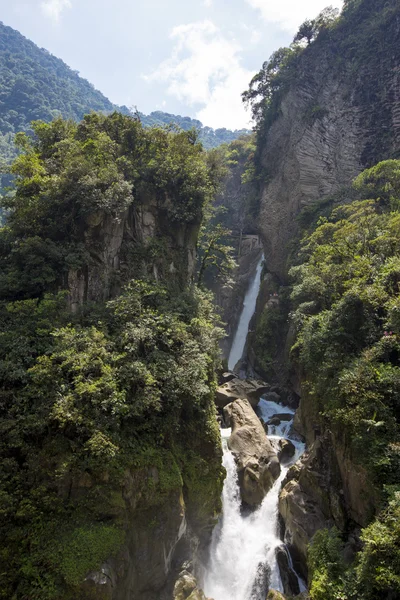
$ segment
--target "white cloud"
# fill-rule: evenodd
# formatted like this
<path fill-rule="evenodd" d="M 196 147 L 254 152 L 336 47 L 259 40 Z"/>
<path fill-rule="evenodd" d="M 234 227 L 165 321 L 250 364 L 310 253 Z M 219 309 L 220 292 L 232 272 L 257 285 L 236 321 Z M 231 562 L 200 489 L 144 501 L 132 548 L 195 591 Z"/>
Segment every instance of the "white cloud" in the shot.
<path fill-rule="evenodd" d="M 282 28 L 291 32 L 295 32 L 304 20 L 308 18 L 313 18 L 328 5 L 332 5 L 336 8 L 342 8 L 344 0 L 281 0 L 277 2 L 274 0 L 245 0 L 249 5 L 261 12 L 262 16 L 265 21 L 279 24 Z"/>
<path fill-rule="evenodd" d="M 43 0 L 41 3 L 41 9 L 44 15 L 49 18 L 55 22 L 59 22 L 62 12 L 66 9 L 71 8 L 72 5 L 70 0 Z"/>
<path fill-rule="evenodd" d="M 213 127 L 239 128 L 249 126 L 249 117 L 241 103 L 241 94 L 247 87 L 253 73 L 245 69 L 241 64 L 240 56 L 241 48 L 235 41 L 223 36 L 213 22 L 207 20 L 179 26 L 172 30 L 171 37 L 175 42 L 171 56 L 160 64 L 152 74 L 144 77 L 147 81 L 162 81 L 167 83 L 167 92 L 181 101 L 193 106 L 197 104 L 203 105 L 196 115 L 204 124 Z"/>
<path fill-rule="evenodd" d="M 211 7 L 213 3 L 213 0 L 204 0 L 204 6 L 207 7 Z"/>

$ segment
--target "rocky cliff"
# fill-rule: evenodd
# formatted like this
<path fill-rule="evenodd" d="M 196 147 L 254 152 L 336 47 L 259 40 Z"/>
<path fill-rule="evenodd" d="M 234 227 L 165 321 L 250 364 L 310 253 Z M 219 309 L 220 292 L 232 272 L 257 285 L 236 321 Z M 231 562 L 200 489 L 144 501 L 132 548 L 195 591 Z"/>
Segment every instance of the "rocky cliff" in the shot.
<path fill-rule="evenodd" d="M 286 281 L 288 256 L 293 250 L 293 242 L 299 234 L 298 216 L 303 209 L 334 195 L 348 185 L 361 170 L 389 157 L 398 155 L 400 147 L 400 52 L 398 41 L 400 30 L 400 17 L 397 4 L 394 0 L 383 5 L 376 0 L 365 0 L 361 3 L 349 2 L 341 18 L 333 28 L 323 32 L 294 61 L 289 83 L 283 90 L 270 125 L 260 125 L 258 143 L 260 166 L 264 173 L 264 182 L 261 187 L 260 229 L 264 244 L 267 269 Z"/>
<path fill-rule="evenodd" d="M 307 545 L 318 529 L 335 525 L 342 531 L 366 526 L 379 507 L 379 498 L 369 476 L 352 454 L 349 441 L 339 430 L 332 431 L 320 415 L 316 398 L 310 396 L 304 384 L 304 374 L 289 364 L 289 352 L 297 336 L 292 324 L 289 328 L 288 315 L 291 309 L 288 270 L 296 262 L 304 215 L 323 214 L 323 207 L 342 201 L 351 201 L 350 185 L 354 177 L 364 169 L 379 161 L 400 155 L 400 8 L 395 0 L 383 4 L 375 0 L 349 1 L 338 20 L 322 29 L 314 41 L 302 50 L 292 49 L 280 65 L 283 83 L 276 86 L 272 102 L 268 99 L 258 122 L 258 168 L 262 181 L 260 193 L 260 231 L 263 242 L 266 265 L 253 335 L 249 336 L 249 358 L 254 369 L 270 382 L 274 380 L 301 395 L 296 429 L 307 439 L 309 454 L 290 474 L 284 485 L 280 500 L 280 511 L 286 527 L 286 539 L 295 548 L 304 572 Z"/>
<path fill-rule="evenodd" d="M 168 207 L 174 201 L 166 196 L 160 200 L 155 194 L 143 193 L 138 199 L 138 203 L 113 217 L 104 211 L 99 211 L 87 217 L 83 226 L 82 240 L 89 258 L 84 268 L 69 270 L 66 281 L 69 291 L 69 301 L 73 312 L 85 303 L 107 300 L 119 293 L 123 282 L 132 277 L 150 277 L 157 281 L 169 280 L 180 288 L 192 280 L 196 264 L 196 249 L 198 232 L 200 225 L 199 221 L 190 223 L 172 223 L 168 218 Z"/>

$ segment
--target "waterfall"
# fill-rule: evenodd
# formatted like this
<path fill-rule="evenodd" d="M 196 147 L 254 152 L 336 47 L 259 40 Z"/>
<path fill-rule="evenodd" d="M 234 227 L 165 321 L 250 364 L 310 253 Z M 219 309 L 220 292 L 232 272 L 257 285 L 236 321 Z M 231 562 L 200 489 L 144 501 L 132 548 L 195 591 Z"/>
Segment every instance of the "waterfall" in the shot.
<path fill-rule="evenodd" d="M 228 361 L 228 366 L 229 370 L 233 370 L 238 362 L 242 357 L 246 341 L 250 321 L 255 311 L 257 298 L 259 293 L 262 264 L 264 257 L 262 256 L 257 266 L 254 277 L 245 296 L 243 307 L 236 332 L 233 341 Z"/>
<path fill-rule="evenodd" d="M 210 551 L 210 558 L 203 579 L 203 588 L 206 595 L 214 600 L 265 600 L 269 588 L 284 592 L 276 557 L 276 549 L 282 545 L 278 531 L 278 499 L 282 482 L 290 465 L 298 459 L 304 450 L 304 444 L 290 434 L 292 420 L 281 424 L 270 438 L 274 445 L 283 437 L 290 439 L 295 446 L 296 453 L 289 465 L 282 466 L 281 474 L 259 508 L 253 512 L 243 512 L 241 502 L 236 465 L 234 458 L 227 446 L 227 438 L 230 434 L 230 430 L 222 430 L 224 451 L 223 464 L 227 472 L 222 495 L 223 511 L 222 516 L 213 533 Z M 261 399 L 259 404 L 261 418 L 265 420 L 277 412 L 295 412 L 278 404 Z"/>
<path fill-rule="evenodd" d="M 276 556 L 277 547 L 282 546 L 278 530 L 278 500 L 282 482 L 290 465 L 297 461 L 304 450 L 304 444 L 296 439 L 292 431 L 293 418 L 274 427 L 269 427 L 268 434 L 273 445 L 277 447 L 281 438 L 291 439 L 296 451 L 292 461 L 285 466 L 281 465 L 281 474 L 257 510 L 244 512 L 242 506 L 236 464 L 233 454 L 228 450 L 227 441 L 231 433 L 229 429 L 221 429 L 223 441 L 223 464 L 227 472 L 222 495 L 222 515 L 213 533 L 208 563 L 203 570 L 202 579 L 202 587 L 206 595 L 214 600 L 265 600 L 269 588 L 284 592 Z M 243 355 L 250 321 L 254 313 L 259 290 L 263 256 L 258 264 L 254 278 L 246 294 L 243 308 L 229 357 L 228 366 L 231 371 Z M 294 417 L 294 411 L 277 403 L 261 399 L 257 411 L 263 421 L 267 422 L 276 413 L 291 413 Z M 300 588 L 303 592 L 305 588 L 299 579 Z"/>

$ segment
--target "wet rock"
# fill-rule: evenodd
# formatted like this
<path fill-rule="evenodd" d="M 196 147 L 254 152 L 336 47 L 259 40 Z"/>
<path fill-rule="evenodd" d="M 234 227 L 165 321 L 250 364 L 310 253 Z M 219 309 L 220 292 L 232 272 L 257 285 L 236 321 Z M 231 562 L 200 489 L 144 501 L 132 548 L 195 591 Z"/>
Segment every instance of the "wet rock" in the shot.
<path fill-rule="evenodd" d="M 294 444 L 290 440 L 284 439 L 280 439 L 278 445 L 279 445 L 278 456 L 280 462 L 285 463 L 289 462 L 291 458 L 295 455 L 296 450 Z"/>
<path fill-rule="evenodd" d="M 277 418 L 281 421 L 279 422 L 286 421 L 284 422 L 290 421 L 292 420 L 294 416 L 293 413 L 279 413 L 275 415 L 272 416 Z"/>
<path fill-rule="evenodd" d="M 250 379 L 244 380 L 237 378 L 235 378 L 222 385 L 217 389 L 216 396 L 216 404 L 218 408 L 223 408 L 236 399 L 246 399 L 254 409 L 256 407 L 261 397 L 268 391 L 269 387 L 265 382 Z"/>
<path fill-rule="evenodd" d="M 252 507 L 258 506 L 271 488 L 275 480 L 280 476 L 280 464 L 276 453 L 267 437 L 265 432 L 257 416 L 248 401 L 244 399 L 238 399 L 224 408 L 225 419 L 230 422 L 232 433 L 228 441 L 228 446 L 237 459 L 239 482 L 241 494 L 243 502 Z"/>
<path fill-rule="evenodd" d="M 266 426 L 279 426 L 281 422 L 278 416 L 273 416 L 272 418 L 267 421 Z M 267 432 L 267 429 L 266 430 Z"/>
<path fill-rule="evenodd" d="M 285 537 L 285 541 L 293 545 L 298 552 L 302 566 L 302 573 L 304 576 L 307 560 L 307 548 L 308 544 L 318 529 L 324 528 L 327 523 L 327 519 L 319 506 L 312 497 L 305 492 L 297 481 L 292 480 L 285 485 L 280 494 L 279 501 L 279 510 L 285 523 L 286 530 Z"/>
<path fill-rule="evenodd" d="M 277 562 L 279 567 L 283 588 L 285 594 L 291 596 L 295 596 L 300 593 L 300 588 L 297 575 L 294 572 L 290 565 L 288 556 L 287 551 L 284 546 L 277 547 L 276 554 Z"/>
<path fill-rule="evenodd" d="M 277 385 L 271 387 L 270 391 L 278 394 L 280 398 L 280 403 L 291 408 L 296 409 L 299 407 L 300 397 L 293 390 Z"/>
<path fill-rule="evenodd" d="M 267 391 L 267 392 L 263 394 L 263 398 L 267 401 L 269 402 L 273 402 L 279 404 L 281 400 L 280 395 L 275 392 L 271 391 Z"/>
<path fill-rule="evenodd" d="M 334 524 L 342 531 L 346 525 L 346 511 L 341 491 L 341 482 L 339 466 L 335 462 L 332 448 L 328 437 L 316 442 L 307 454 L 289 470 L 288 475 L 283 483 L 279 499 L 279 511 L 283 518 L 286 528 L 285 541 L 293 547 L 298 556 L 302 576 L 306 577 L 307 546 L 318 529 L 329 528 Z"/>

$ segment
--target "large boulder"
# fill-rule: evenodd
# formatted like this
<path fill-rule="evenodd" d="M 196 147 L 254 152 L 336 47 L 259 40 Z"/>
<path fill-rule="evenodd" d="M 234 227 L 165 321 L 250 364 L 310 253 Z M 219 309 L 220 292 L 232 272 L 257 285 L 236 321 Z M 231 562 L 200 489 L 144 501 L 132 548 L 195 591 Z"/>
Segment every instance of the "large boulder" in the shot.
<path fill-rule="evenodd" d="M 232 427 L 232 433 L 228 441 L 228 446 L 235 456 L 237 461 L 240 490 L 243 502 L 252 507 L 258 506 L 271 488 L 274 482 L 280 476 L 280 464 L 276 453 L 267 437 L 263 427 L 247 399 L 238 399 L 224 408 L 225 421 Z"/>
<path fill-rule="evenodd" d="M 237 399 L 245 399 L 255 408 L 259 402 L 261 396 L 268 392 L 269 386 L 264 382 L 257 380 L 250 379 L 242 380 L 238 378 L 234 378 L 220 386 L 217 390 L 216 395 L 216 403 L 217 407 L 222 409 L 230 403 Z"/>
<path fill-rule="evenodd" d="M 279 440 L 278 445 L 279 446 L 278 455 L 279 461 L 284 464 L 287 464 L 293 457 L 295 455 L 296 449 L 294 445 L 290 440 L 283 438 Z"/>
<path fill-rule="evenodd" d="M 211 599 L 207 599 L 203 591 L 198 587 L 198 583 L 196 579 L 192 574 L 185 570 L 186 571 L 181 572 L 179 578 L 175 584 L 173 592 L 173 600 L 213 600 Z"/>
<path fill-rule="evenodd" d="M 231 371 L 229 371 L 222 373 L 222 374 L 219 378 L 219 384 L 222 385 L 231 381 L 237 378 L 237 375 Z"/>

